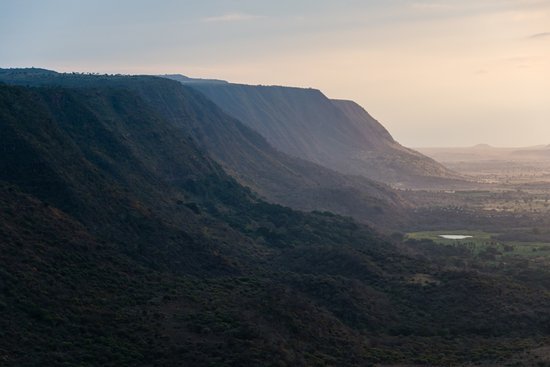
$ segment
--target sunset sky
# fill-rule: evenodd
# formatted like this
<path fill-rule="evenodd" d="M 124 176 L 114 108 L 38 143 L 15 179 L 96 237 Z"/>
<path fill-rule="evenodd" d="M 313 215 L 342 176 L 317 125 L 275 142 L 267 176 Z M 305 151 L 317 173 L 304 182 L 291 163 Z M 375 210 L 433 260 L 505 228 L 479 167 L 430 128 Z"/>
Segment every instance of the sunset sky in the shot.
<path fill-rule="evenodd" d="M 121 0 L 59 1 L 1 0 L 0 5 L 0 67 L 41 67 L 62 71 L 86 71 L 116 73 L 179 73 L 195 77 L 219 78 L 241 83 L 289 85 L 318 88 L 331 98 L 353 99 L 362 105 L 388 128 L 397 140 L 408 146 L 465 146 L 484 143 L 500 146 L 520 146 L 550 143 L 550 0 L 477 0 L 445 1 L 369 0 L 357 1 L 293 0 L 261 1 L 257 0 L 167 1 Z"/>

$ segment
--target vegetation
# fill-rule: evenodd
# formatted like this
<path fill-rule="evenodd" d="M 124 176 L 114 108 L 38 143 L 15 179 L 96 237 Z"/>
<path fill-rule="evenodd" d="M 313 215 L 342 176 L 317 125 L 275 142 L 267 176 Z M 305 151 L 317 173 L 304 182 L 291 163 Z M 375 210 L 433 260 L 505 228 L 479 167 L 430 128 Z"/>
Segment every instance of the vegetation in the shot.
<path fill-rule="evenodd" d="M 461 230 L 460 234 L 472 236 L 471 238 L 462 239 L 458 240 L 454 239 L 446 239 L 439 236 L 445 233 L 453 233 L 457 231 L 435 231 L 408 233 L 406 238 L 413 243 L 418 241 L 422 242 L 427 240 L 434 244 L 459 249 L 461 253 L 465 253 L 487 263 L 491 262 L 501 265 L 512 260 L 521 260 L 542 265 L 548 264 L 550 260 L 550 241 L 545 242 L 537 241 L 525 241 L 529 238 L 529 234 L 524 234 L 520 237 L 521 241 L 513 240 L 514 236 L 509 233 L 500 234 L 494 233 L 488 233 L 481 231 Z"/>
<path fill-rule="evenodd" d="M 71 75 L 53 76 L 39 73 L 35 84 L 57 81 L 64 86 L 32 87 L 0 86 L 0 291 L 0 360 L 5 366 L 170 365 L 213 366 L 360 366 L 381 364 L 455 365 L 473 362 L 504 364 L 513 357 L 540 363 L 539 352 L 547 342 L 550 320 L 549 275 L 545 267 L 513 261 L 498 266 L 457 246 L 446 246 L 423 240 L 401 243 L 399 234 L 389 238 L 354 220 L 324 211 L 302 212 L 266 202 L 227 174 L 183 124 L 197 128 L 212 106 L 197 96 L 196 110 L 176 125 L 143 93 L 165 79 L 117 76 Z M 34 78 L 24 73 L 20 81 Z"/>
<path fill-rule="evenodd" d="M 138 96 L 158 115 L 181 130 L 186 137 L 193 139 L 200 149 L 205 151 L 242 184 L 250 188 L 263 197 L 273 202 L 302 210 L 329 211 L 343 215 L 352 216 L 362 222 L 373 223 L 384 228 L 395 228 L 407 220 L 405 208 L 409 205 L 399 194 L 385 185 L 357 176 L 347 176 L 313 163 L 287 155 L 275 149 L 259 134 L 239 121 L 229 116 L 200 93 L 189 87 L 183 87 L 180 83 L 162 78 L 143 76 L 130 77 L 117 75 L 111 76 L 79 74 L 62 74 L 25 69 L 9 70 L 0 71 L 0 80 L 21 85 L 78 87 L 108 87 L 130 90 Z"/>

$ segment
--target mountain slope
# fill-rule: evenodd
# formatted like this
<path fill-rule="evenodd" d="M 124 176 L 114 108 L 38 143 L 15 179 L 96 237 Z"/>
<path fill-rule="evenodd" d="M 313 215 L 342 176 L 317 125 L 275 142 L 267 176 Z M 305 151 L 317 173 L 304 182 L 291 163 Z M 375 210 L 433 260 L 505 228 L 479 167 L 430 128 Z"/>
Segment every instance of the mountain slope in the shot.
<path fill-rule="evenodd" d="M 196 142 L 240 182 L 271 201 L 303 210 L 331 211 L 339 214 L 351 216 L 364 222 L 373 223 L 389 228 L 398 228 L 407 218 L 404 208 L 408 207 L 407 202 L 397 193 L 386 186 L 358 176 L 347 176 L 304 160 L 290 156 L 276 150 L 261 136 L 237 120 L 229 116 L 200 93 L 190 88 L 184 88 L 178 83 L 165 79 L 145 76 L 137 77 L 111 77 L 47 73 L 40 76 L 34 71 L 27 76 L 24 70 L 0 70 L 0 79 L 11 83 L 37 85 L 61 85 L 73 87 L 92 87 L 102 85 L 131 90 L 147 102 L 148 106 Z"/>
<path fill-rule="evenodd" d="M 441 178 L 460 178 L 457 174 L 453 173 L 436 161 L 414 150 L 405 147 L 396 142 L 385 128 L 366 111 L 356 103 L 352 101 L 340 100 L 332 100 L 332 102 L 338 109 L 344 113 L 349 120 L 357 129 L 361 134 L 364 144 L 370 148 L 365 154 L 363 162 L 371 165 L 370 170 L 387 170 L 381 175 L 389 177 L 393 177 L 398 180 L 400 176 L 415 178 L 416 176 L 419 181 L 431 181 L 436 182 Z"/>
<path fill-rule="evenodd" d="M 349 219 L 326 213 L 303 213 L 261 201 L 229 176 L 175 125 L 164 118 L 133 90 L 99 82 L 109 77 L 95 77 L 94 86 L 71 88 L 31 88 L 0 86 L 0 128 L 1 134 L 0 185 L 0 359 L 5 366 L 67 365 L 144 366 L 248 366 L 263 365 L 294 366 L 329 365 L 361 366 L 377 363 L 417 363 L 427 365 L 453 365 L 470 360 L 498 360 L 541 341 L 547 335 L 549 306 L 548 285 L 498 268 L 465 270 L 454 257 L 450 267 L 443 261 L 453 249 L 440 249 L 444 256 L 426 256 L 419 245 L 408 249 Z M 420 275 L 435 282 L 425 286 L 410 280 Z M 200 124 L 200 117 L 186 124 Z M 141 79 L 125 77 L 127 83 Z"/>
<path fill-rule="evenodd" d="M 314 162 L 347 174 L 360 175 L 383 182 L 406 186 L 429 185 L 442 179 L 456 179 L 460 177 L 431 159 L 396 143 L 386 130 L 360 107 L 350 102 L 342 101 L 331 101 L 318 90 L 272 86 L 255 86 L 225 83 L 189 83 L 184 80 L 178 80 L 204 93 L 225 111 L 260 133 L 276 148 L 288 154 Z"/>

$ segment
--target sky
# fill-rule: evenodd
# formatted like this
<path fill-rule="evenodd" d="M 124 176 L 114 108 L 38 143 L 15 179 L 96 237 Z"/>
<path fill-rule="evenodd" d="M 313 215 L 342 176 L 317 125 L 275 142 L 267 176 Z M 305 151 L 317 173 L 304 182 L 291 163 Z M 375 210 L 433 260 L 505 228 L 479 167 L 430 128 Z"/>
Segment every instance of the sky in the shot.
<path fill-rule="evenodd" d="M 499 146 L 524 146 L 550 143 L 550 0 L 279 0 L 275 1 L 249 0 L 0 0 L 0 67 L 40 67 L 61 71 L 140 74 L 180 73 L 192 77 L 215 78 L 250 84 L 301 86 L 320 89 L 330 98 L 351 99 L 359 103 L 384 125 L 398 141 L 410 147 L 467 146 L 483 143 Z"/>

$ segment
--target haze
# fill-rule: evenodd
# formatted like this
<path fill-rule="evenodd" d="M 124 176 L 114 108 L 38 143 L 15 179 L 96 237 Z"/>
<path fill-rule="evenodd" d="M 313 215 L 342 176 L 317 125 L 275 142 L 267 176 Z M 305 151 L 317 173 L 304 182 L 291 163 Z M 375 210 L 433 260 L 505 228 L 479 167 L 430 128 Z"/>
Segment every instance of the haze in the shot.
<path fill-rule="evenodd" d="M 353 99 L 362 105 L 386 126 L 399 141 L 408 146 L 466 146 L 482 142 L 500 146 L 550 144 L 550 1 L 525 0 L 445 1 L 207 1 L 21 1 L 3 0 L 0 5 L 0 67 L 41 67 L 64 71 L 86 71 L 116 73 L 180 73 L 195 77 L 217 78 L 252 84 L 279 84 L 319 88 L 330 97 Z"/>

